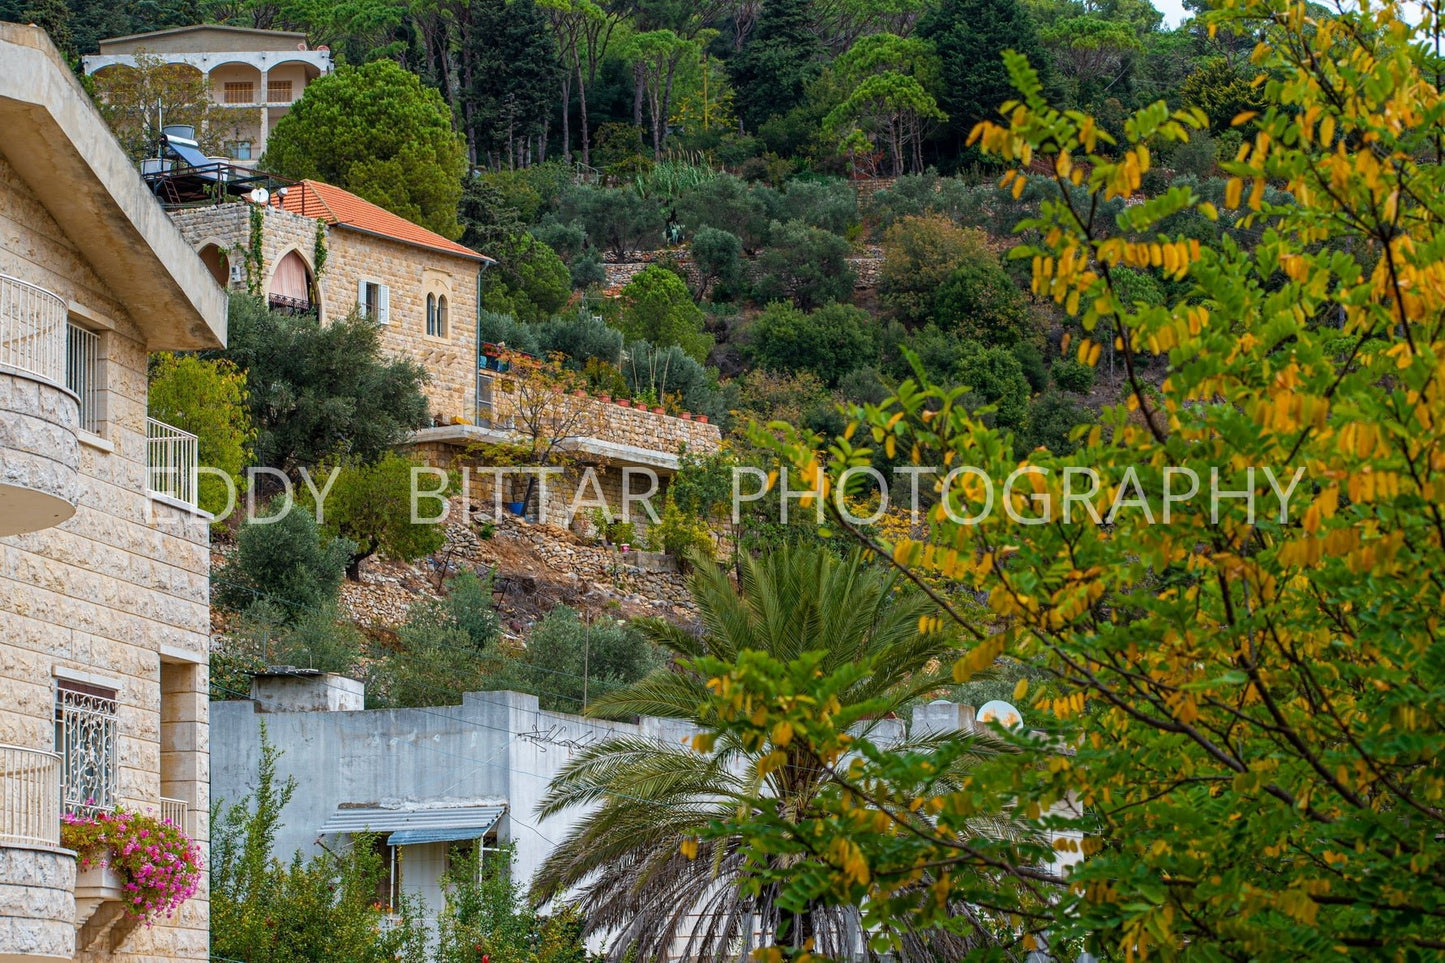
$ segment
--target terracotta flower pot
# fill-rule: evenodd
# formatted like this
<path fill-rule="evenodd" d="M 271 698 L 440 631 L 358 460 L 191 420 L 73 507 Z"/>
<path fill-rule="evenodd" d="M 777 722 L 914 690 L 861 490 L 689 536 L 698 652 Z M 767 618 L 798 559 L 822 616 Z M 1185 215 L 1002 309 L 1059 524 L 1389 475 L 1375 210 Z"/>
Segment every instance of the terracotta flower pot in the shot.
<path fill-rule="evenodd" d="M 604 393 L 599 396 L 599 400 L 603 403 L 611 403 L 613 399 L 609 393 Z"/>
<path fill-rule="evenodd" d="M 696 416 L 696 421 L 703 424 L 707 424 L 709 421 L 709 417 L 704 414 Z"/>
<path fill-rule="evenodd" d="M 576 397 L 582 398 L 587 396 L 587 392 L 583 389 L 575 389 L 572 394 Z"/>
<path fill-rule="evenodd" d="M 683 412 L 680 416 L 682 420 L 687 421 L 691 421 L 693 418 L 693 414 L 690 412 Z"/>
<path fill-rule="evenodd" d="M 661 415 L 665 414 L 665 408 L 661 406 L 657 406 L 652 409 L 654 414 Z"/>
<path fill-rule="evenodd" d="M 617 399 L 617 404 L 622 407 L 626 408 L 631 406 L 631 401 L 628 399 Z"/>

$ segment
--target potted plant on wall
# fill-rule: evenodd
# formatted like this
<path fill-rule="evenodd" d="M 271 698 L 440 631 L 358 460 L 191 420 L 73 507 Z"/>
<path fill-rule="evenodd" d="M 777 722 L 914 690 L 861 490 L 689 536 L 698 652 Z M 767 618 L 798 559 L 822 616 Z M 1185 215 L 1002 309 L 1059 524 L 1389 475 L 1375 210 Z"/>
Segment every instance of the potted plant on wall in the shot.
<path fill-rule="evenodd" d="M 158 917 L 172 915 L 177 907 L 195 894 L 203 873 L 199 848 L 181 829 L 167 820 L 121 808 L 89 814 L 65 814 L 62 822 L 61 845 L 78 853 L 75 895 L 78 922 L 89 918 L 103 902 L 119 901 L 126 915 L 150 924 Z"/>

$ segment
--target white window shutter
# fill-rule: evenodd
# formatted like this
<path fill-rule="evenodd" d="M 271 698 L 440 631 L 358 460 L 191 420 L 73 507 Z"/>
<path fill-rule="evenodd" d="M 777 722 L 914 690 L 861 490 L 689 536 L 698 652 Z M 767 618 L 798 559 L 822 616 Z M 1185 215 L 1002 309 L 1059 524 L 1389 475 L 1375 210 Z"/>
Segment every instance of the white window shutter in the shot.
<path fill-rule="evenodd" d="M 365 314 L 367 306 L 366 303 L 366 288 L 367 282 L 364 280 L 358 280 L 357 297 L 356 304 L 359 312 Z"/>
<path fill-rule="evenodd" d="M 379 324 L 389 324 L 390 317 L 389 308 L 389 286 L 383 284 L 379 286 L 380 295 L 379 300 L 380 304 L 379 309 Z"/>

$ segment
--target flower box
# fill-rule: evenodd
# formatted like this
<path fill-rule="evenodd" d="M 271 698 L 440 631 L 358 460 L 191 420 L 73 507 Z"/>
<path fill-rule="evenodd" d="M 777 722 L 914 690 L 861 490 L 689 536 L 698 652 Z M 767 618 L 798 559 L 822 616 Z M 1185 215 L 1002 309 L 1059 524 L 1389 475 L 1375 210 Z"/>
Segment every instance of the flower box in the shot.
<path fill-rule="evenodd" d="M 587 392 L 583 389 L 574 389 L 573 393 L 574 397 L 583 398 L 587 397 Z"/>
<path fill-rule="evenodd" d="M 653 413 L 659 415 L 664 415 L 666 412 L 664 406 L 656 406 L 652 408 Z"/>
<path fill-rule="evenodd" d="M 680 416 L 681 419 L 685 421 L 691 421 L 693 418 L 693 413 L 684 411 Z"/>
<path fill-rule="evenodd" d="M 599 396 L 599 400 L 603 403 L 611 403 L 613 399 L 609 393 L 604 393 Z"/>
<path fill-rule="evenodd" d="M 113 811 L 101 811 L 94 814 L 65 814 L 62 818 L 61 845 L 77 853 L 77 879 L 75 893 L 78 927 L 84 925 L 105 903 L 115 902 L 127 918 L 148 923 L 161 916 L 169 916 L 196 892 L 204 874 L 199 849 L 179 827 L 155 816 L 118 808 Z"/>
<path fill-rule="evenodd" d="M 78 863 L 74 895 L 76 911 L 76 926 L 83 926 L 105 902 L 121 902 L 125 894 L 125 878 L 114 865 L 114 852 L 107 851 L 90 857 L 82 857 Z"/>
<path fill-rule="evenodd" d="M 628 399 L 617 399 L 617 404 L 622 407 L 626 408 L 631 406 L 631 401 Z"/>
<path fill-rule="evenodd" d="M 706 414 L 701 414 L 696 416 L 696 421 L 702 424 L 706 424 L 709 422 L 709 418 Z"/>

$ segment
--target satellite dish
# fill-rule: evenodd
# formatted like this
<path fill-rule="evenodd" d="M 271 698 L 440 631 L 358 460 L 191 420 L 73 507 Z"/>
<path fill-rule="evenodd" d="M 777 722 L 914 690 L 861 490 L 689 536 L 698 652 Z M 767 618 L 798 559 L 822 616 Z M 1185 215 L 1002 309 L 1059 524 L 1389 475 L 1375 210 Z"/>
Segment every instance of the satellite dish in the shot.
<path fill-rule="evenodd" d="M 264 205 L 270 200 L 270 193 L 264 188 L 259 187 L 254 189 L 249 193 L 248 197 L 251 202 L 258 205 Z"/>
<path fill-rule="evenodd" d="M 1021 726 L 1023 722 L 1021 712 L 1009 703 L 1001 700 L 993 700 L 984 704 L 979 710 L 976 718 L 979 723 L 994 721 L 1006 727 L 1014 727 Z"/>

